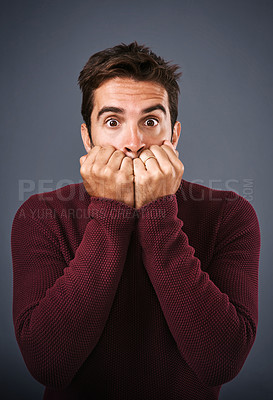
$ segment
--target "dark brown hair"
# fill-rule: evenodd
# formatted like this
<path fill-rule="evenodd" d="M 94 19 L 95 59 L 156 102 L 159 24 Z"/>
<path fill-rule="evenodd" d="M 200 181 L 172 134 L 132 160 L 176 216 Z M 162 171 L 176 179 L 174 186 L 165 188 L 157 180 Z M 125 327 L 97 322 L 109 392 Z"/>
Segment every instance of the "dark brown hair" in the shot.
<path fill-rule="evenodd" d="M 96 53 L 89 58 L 78 78 L 78 82 L 83 94 L 81 112 L 89 133 L 92 144 L 91 131 L 91 123 L 90 119 L 93 108 L 93 104 L 94 92 L 102 83 L 111 78 L 118 77 L 127 77 L 140 81 L 149 81 L 161 84 L 166 90 L 168 94 L 169 106 L 170 114 L 171 118 L 172 130 L 177 119 L 179 86 L 177 82 L 182 73 L 176 71 L 180 68 L 175 64 L 171 64 L 155 54 L 149 48 L 134 42 L 127 45 L 123 43 Z"/>

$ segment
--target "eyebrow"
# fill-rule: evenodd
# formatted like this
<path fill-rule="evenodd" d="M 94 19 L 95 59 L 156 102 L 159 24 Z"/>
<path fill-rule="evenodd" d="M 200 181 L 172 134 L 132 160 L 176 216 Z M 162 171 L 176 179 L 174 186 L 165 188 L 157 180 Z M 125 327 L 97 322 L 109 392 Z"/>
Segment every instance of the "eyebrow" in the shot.
<path fill-rule="evenodd" d="M 99 111 L 97 116 L 97 120 L 99 120 L 100 116 L 104 113 L 111 112 L 119 114 L 124 114 L 125 112 L 126 111 L 122 108 L 115 107 L 111 106 L 105 106 Z M 142 110 L 141 114 L 146 114 L 156 110 L 161 110 L 166 116 L 166 110 L 164 106 L 160 104 L 158 104 L 153 106 L 152 106 Z"/>
<path fill-rule="evenodd" d="M 124 109 L 110 106 L 106 106 L 102 108 L 99 112 L 97 116 L 97 120 L 99 120 L 100 116 L 104 113 L 111 112 L 119 114 L 125 113 L 125 110 Z"/>
<path fill-rule="evenodd" d="M 160 104 L 157 104 L 157 105 L 149 107 L 143 110 L 142 109 L 142 114 L 146 114 L 156 110 L 161 110 L 166 116 L 166 110 L 164 106 Z"/>

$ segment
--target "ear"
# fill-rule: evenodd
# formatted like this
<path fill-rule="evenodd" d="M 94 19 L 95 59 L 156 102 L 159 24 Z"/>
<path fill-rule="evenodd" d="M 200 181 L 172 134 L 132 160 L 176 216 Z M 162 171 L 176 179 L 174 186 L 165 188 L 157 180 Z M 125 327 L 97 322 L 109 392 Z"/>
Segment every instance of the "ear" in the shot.
<path fill-rule="evenodd" d="M 176 121 L 173 129 L 172 139 L 172 143 L 175 149 L 177 146 L 180 135 L 181 131 L 181 123 L 178 121 Z"/>
<path fill-rule="evenodd" d="M 86 124 L 81 124 L 81 135 L 84 147 L 88 154 L 92 147 L 91 146 L 90 138 Z"/>

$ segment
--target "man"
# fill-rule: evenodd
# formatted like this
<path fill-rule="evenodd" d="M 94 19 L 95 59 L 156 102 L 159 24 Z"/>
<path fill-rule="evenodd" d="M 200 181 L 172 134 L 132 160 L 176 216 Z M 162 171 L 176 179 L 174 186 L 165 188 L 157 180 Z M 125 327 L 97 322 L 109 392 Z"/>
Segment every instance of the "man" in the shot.
<path fill-rule="evenodd" d="M 28 369 L 37 380 L 46 386 L 44 399 L 97 399 L 140 400 L 217 399 L 222 384 L 234 378 L 242 367 L 255 339 L 258 313 L 257 296 L 260 232 L 256 213 L 248 201 L 234 192 L 215 190 L 182 180 L 184 168 L 176 150 L 180 132 L 180 124 L 177 120 L 178 78 L 177 66 L 167 63 L 148 49 L 134 42 L 129 45 L 122 44 L 95 54 L 88 61 L 78 79 L 83 93 L 82 114 L 85 122 L 81 127 L 82 139 L 87 153 L 80 160 L 83 183 L 65 187 L 49 193 L 31 196 L 18 210 L 12 227 L 12 249 L 14 269 L 14 321 L 16 337 Z"/>

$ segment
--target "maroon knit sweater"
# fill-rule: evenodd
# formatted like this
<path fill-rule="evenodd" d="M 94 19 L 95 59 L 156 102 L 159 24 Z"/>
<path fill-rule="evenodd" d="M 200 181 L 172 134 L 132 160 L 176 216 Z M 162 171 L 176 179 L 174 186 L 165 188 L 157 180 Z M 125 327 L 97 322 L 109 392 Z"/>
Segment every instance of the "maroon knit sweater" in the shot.
<path fill-rule="evenodd" d="M 183 180 L 176 194 L 160 198 L 136 210 L 116 200 L 90 197 L 82 184 L 70 185 L 52 192 L 32 196 L 17 210 L 12 229 L 12 251 L 14 270 L 14 301 L 13 308 L 16 337 L 26 364 L 33 377 L 46 386 L 44 399 L 141 400 L 213 400 L 218 398 L 221 385 L 235 377 L 241 369 L 252 346 L 256 335 L 258 307 L 258 270 L 260 247 L 260 232 L 256 213 L 249 202 L 232 191 L 218 191 Z"/>

